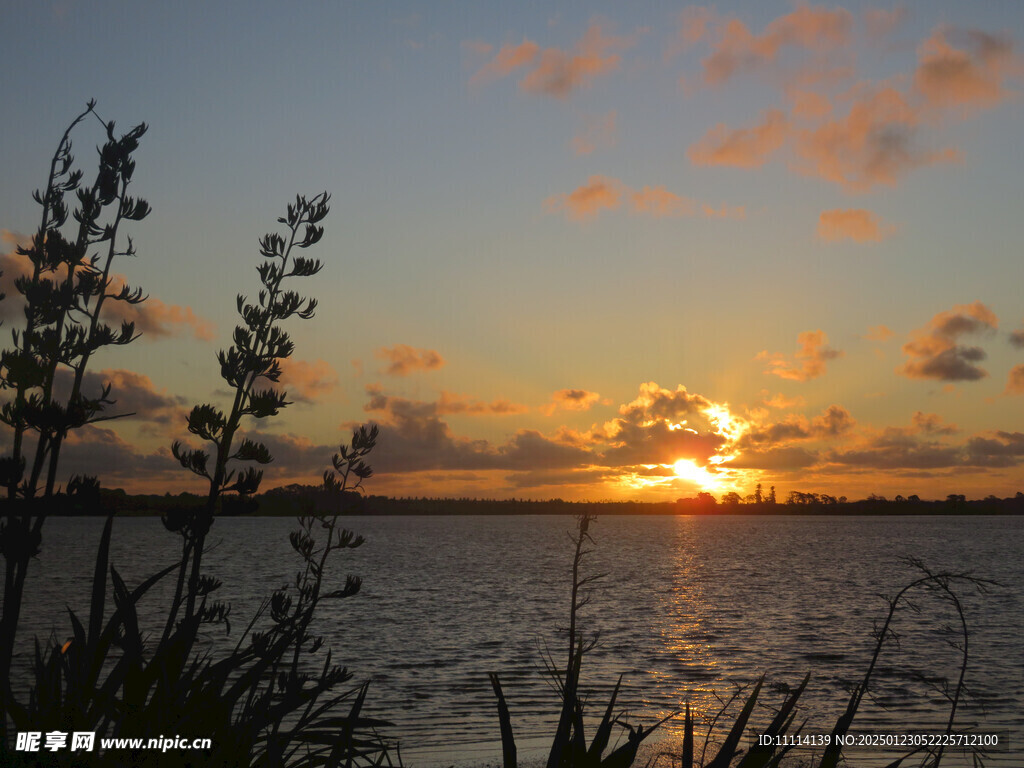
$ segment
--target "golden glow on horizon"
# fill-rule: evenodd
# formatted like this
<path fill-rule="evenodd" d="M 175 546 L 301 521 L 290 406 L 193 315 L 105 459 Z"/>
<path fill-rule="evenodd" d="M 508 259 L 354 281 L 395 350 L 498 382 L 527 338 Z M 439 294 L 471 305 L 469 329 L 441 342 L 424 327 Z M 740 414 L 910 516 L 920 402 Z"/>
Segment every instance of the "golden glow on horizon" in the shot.
<path fill-rule="evenodd" d="M 677 477 L 695 484 L 705 491 L 718 491 L 720 487 L 722 478 L 703 467 L 698 466 L 692 459 L 681 459 L 672 464 L 671 468 Z"/>

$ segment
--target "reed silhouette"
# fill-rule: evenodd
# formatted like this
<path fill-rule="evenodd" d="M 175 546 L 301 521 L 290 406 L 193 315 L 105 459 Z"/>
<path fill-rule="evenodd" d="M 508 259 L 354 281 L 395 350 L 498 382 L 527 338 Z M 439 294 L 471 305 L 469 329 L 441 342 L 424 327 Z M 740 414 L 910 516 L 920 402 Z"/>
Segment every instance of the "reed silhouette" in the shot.
<path fill-rule="evenodd" d="M 665 761 L 673 768 L 773 768 L 794 764 L 810 768 L 835 768 L 844 763 L 843 745 L 864 698 L 870 696 L 872 679 L 885 645 L 900 642 L 893 627 L 899 608 L 919 610 L 910 597 L 912 593 L 929 592 L 954 607 L 959 624 L 959 637 L 949 643 L 960 655 L 959 675 L 955 687 L 939 691 L 951 704 L 941 733 L 952 735 L 957 711 L 964 691 L 969 658 L 970 634 L 964 609 L 956 588 L 968 588 L 984 592 L 997 583 L 962 572 L 933 572 L 915 559 L 908 563 L 922 574 L 888 600 L 888 614 L 875 633 L 876 642 L 865 676 L 853 686 L 845 710 L 830 731 L 828 745 L 809 762 L 785 763 L 808 721 L 796 725 L 800 699 L 812 677 L 809 672 L 797 687 L 789 689 L 768 725 L 758 731 L 759 739 L 748 747 L 745 740 L 767 676 L 763 675 L 753 684 L 736 690 L 711 717 L 700 741 L 695 735 L 695 721 L 688 701 L 681 712 L 671 713 L 648 728 L 632 724 L 615 708 L 623 679 L 620 675 L 591 741 L 587 742 L 584 718 L 588 699 L 581 693 L 580 680 L 584 656 L 597 642 L 596 635 L 587 642 L 578 627 L 580 610 L 590 601 L 589 587 L 605 574 L 581 576 L 581 564 L 589 551 L 585 545 L 594 543 L 589 531 L 595 515 L 584 513 L 578 516 L 573 559 L 566 663 L 560 667 L 548 653 L 544 660 L 546 671 L 561 699 L 559 719 L 546 763 L 547 768 L 630 768 L 638 758 L 640 745 L 662 724 L 683 713 L 683 742 L 679 753 L 660 751 L 647 761 L 649 767 Z M 488 674 L 497 703 L 504 768 L 518 768 L 518 755 L 510 710 L 497 673 Z M 921 768 L 940 768 L 946 750 L 941 740 L 936 746 L 917 745 L 885 768 L 899 768 L 917 754 Z M 625 741 L 611 741 L 615 726 L 625 732 Z M 983 766 L 981 749 L 971 756 L 976 768 Z M 733 718 L 726 731 L 723 724 Z"/>

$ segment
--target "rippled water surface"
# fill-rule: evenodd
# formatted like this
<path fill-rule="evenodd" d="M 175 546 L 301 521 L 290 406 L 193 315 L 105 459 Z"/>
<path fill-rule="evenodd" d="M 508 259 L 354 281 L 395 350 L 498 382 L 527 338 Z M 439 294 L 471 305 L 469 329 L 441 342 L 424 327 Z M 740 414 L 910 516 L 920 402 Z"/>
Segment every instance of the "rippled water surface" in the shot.
<path fill-rule="evenodd" d="M 957 716 L 958 731 L 999 732 L 1009 750 L 992 753 L 986 765 L 1024 765 L 1024 589 L 1021 585 L 1024 519 L 1004 517 L 686 517 L 608 516 L 592 525 L 596 545 L 585 566 L 589 573 L 605 573 L 582 617 L 583 628 L 600 634 L 600 643 L 585 660 L 583 683 L 600 709 L 619 673 L 627 674 L 620 702 L 647 724 L 688 701 L 700 716 L 712 715 L 734 688 L 767 673 L 766 686 L 796 685 L 810 671 L 812 679 L 802 700 L 809 732 L 828 733 L 847 702 L 844 684 L 863 675 L 874 646 L 872 625 L 884 619 L 887 606 L 878 594 L 892 594 L 921 574 L 905 562 L 914 557 L 934 571 L 967 571 L 1004 584 L 985 593 L 959 588 L 970 627 L 969 696 Z M 501 673 L 522 758 L 536 757 L 555 721 L 559 702 L 542 675 L 543 648 L 563 660 L 564 641 L 557 631 L 567 623 L 572 520 L 567 517 L 451 517 L 353 517 L 345 523 L 367 539 L 363 548 L 338 555 L 328 572 L 342 583 L 347 572 L 364 578 L 359 596 L 329 604 L 316 627 L 358 680 L 369 679 L 372 713 L 392 720 L 407 764 L 500 763 L 496 711 L 487 672 Z M 918 614 L 902 611 L 895 625 L 901 640 L 882 655 L 873 702 L 864 702 L 853 727 L 856 732 L 941 732 L 949 711 L 939 687 L 955 683 L 961 658 L 945 628 L 960 625 L 949 605 L 922 594 Z M 232 636 L 211 641 L 233 643 L 262 596 L 294 578 L 297 559 L 286 540 L 294 519 L 219 519 L 210 535 L 218 547 L 203 561 L 224 584 L 220 596 L 232 604 Z M 60 638 L 69 634 L 64 605 L 85 612 L 92 562 L 103 521 L 96 519 L 51 519 L 44 530 L 44 551 L 32 566 L 22 624 L 23 640 L 55 630 Z M 111 561 L 131 585 L 174 558 L 178 543 L 155 518 L 117 519 Z M 153 592 L 139 608 L 155 632 L 167 596 Z M 669 725 L 659 747 L 671 748 L 682 723 Z M 778 705 L 782 693 L 771 689 L 763 699 Z"/>

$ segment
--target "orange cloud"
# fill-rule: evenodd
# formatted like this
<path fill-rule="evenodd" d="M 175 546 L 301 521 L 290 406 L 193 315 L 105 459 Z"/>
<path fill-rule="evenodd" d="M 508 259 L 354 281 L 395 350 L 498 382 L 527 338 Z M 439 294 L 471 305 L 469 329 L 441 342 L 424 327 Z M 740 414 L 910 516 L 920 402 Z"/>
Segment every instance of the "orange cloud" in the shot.
<path fill-rule="evenodd" d="M 15 280 L 19 277 L 32 274 L 32 263 L 27 257 L 17 253 L 17 246 L 27 246 L 29 238 L 2 228 L 0 232 L 0 241 L 10 248 L 8 252 L 0 253 L 0 291 L 6 298 L 0 302 L 0 319 L 8 320 L 23 316 L 22 311 L 23 303 L 19 300 L 20 296 L 15 286 Z"/>
<path fill-rule="evenodd" d="M 891 85 L 880 86 L 865 86 L 854 89 L 851 107 L 845 115 L 795 133 L 795 148 L 800 161 L 797 167 L 801 172 L 839 184 L 852 191 L 863 191 L 879 184 L 893 185 L 910 170 L 939 163 L 954 162 L 960 158 L 954 149 L 926 150 L 917 148 L 917 127 L 920 121 L 919 109 L 910 103 L 905 95 Z"/>
<path fill-rule="evenodd" d="M 781 409 L 788 409 L 794 407 L 801 407 L 805 404 L 805 400 L 801 395 L 794 398 L 787 398 L 781 392 L 771 397 L 767 397 L 768 391 L 762 389 L 762 403 L 770 408 Z"/>
<path fill-rule="evenodd" d="M 212 341 L 215 336 L 213 323 L 195 313 L 190 307 L 168 304 L 151 296 L 141 304 L 131 305 L 121 302 L 105 302 L 103 314 L 117 321 L 123 320 L 135 323 L 136 330 L 143 334 L 143 339 L 155 340 L 163 338 L 187 335 L 202 341 Z"/>
<path fill-rule="evenodd" d="M 1024 394 L 1024 364 L 1013 367 L 1009 374 L 1006 388 L 1003 394 L 1012 395 L 1017 395 Z"/>
<path fill-rule="evenodd" d="M 280 385 L 286 389 L 290 398 L 303 402 L 312 403 L 337 388 L 339 381 L 338 374 L 330 364 L 320 358 L 310 362 L 289 357 L 280 361 L 281 371 Z"/>
<path fill-rule="evenodd" d="M 702 216 L 709 218 L 727 218 L 744 219 L 745 207 L 721 205 L 718 209 L 708 204 L 699 204 L 695 201 L 668 191 L 664 186 L 647 186 L 635 191 L 617 179 L 601 176 L 591 176 L 587 184 L 566 195 L 553 196 L 544 201 L 546 213 L 564 212 L 568 219 L 580 221 L 596 218 L 604 210 L 614 210 L 620 207 L 624 198 L 628 199 L 630 212 L 636 215 L 647 215 L 655 218 L 666 217 L 693 216 L 699 211 Z"/>
<path fill-rule="evenodd" d="M 605 36 L 599 23 L 593 22 L 582 38 L 570 52 L 555 48 L 544 49 L 536 67 L 526 74 L 520 82 L 520 88 L 524 91 L 543 94 L 559 98 L 566 98 L 572 91 L 588 85 L 595 77 L 613 71 L 619 67 L 621 56 L 611 51 L 628 49 L 635 43 L 635 36 Z"/>
<path fill-rule="evenodd" d="M 782 421 L 752 425 L 744 434 L 737 447 L 743 452 L 753 451 L 759 454 L 785 446 L 797 441 L 830 440 L 844 435 L 852 429 L 856 422 L 846 408 L 834 404 L 825 409 L 822 413 L 810 420 L 806 416 L 794 414 L 788 416 Z"/>
<path fill-rule="evenodd" d="M 697 466 L 714 471 L 733 457 L 733 447 L 748 426 L 744 420 L 731 413 L 727 403 L 717 403 L 680 385 L 674 391 L 660 387 L 655 381 L 641 384 L 637 398 L 619 407 L 619 416 L 604 424 L 600 434 L 592 430 L 591 439 L 605 442 L 608 446 L 603 455 L 603 465 L 611 467 L 632 467 L 645 464 L 672 464 L 682 459 L 689 459 Z"/>
<path fill-rule="evenodd" d="M 403 344 L 398 344 L 392 347 L 383 347 L 375 350 L 374 354 L 376 358 L 390 361 L 390 365 L 382 371 L 388 375 L 399 376 L 405 376 L 417 370 L 436 370 L 446 363 L 437 351 L 426 349 L 419 349 Z"/>
<path fill-rule="evenodd" d="M 104 415 L 121 417 L 152 424 L 171 425 L 179 430 L 186 423 L 188 401 L 184 398 L 168 394 L 165 390 L 158 390 L 150 378 L 144 374 L 122 369 L 105 369 L 97 372 L 87 371 L 83 376 L 81 393 L 86 397 L 97 397 L 109 384 L 110 388 L 109 398 L 114 402 L 104 408 Z M 55 390 L 58 400 L 66 401 L 70 394 L 74 377 L 70 370 L 60 369 L 55 380 Z"/>
<path fill-rule="evenodd" d="M 646 214 L 656 217 L 692 215 L 694 211 L 694 202 L 690 199 L 681 197 L 670 192 L 663 186 L 652 187 L 646 186 L 640 190 L 629 194 L 633 213 Z"/>
<path fill-rule="evenodd" d="M 957 107 L 967 110 L 993 107 L 1013 96 L 1004 86 L 1007 79 L 1021 74 L 1020 59 L 1015 55 L 1013 40 L 1005 35 L 992 35 L 979 30 L 963 30 L 940 27 L 918 47 L 918 66 L 914 76 L 914 85 L 932 107 Z M 961 47 L 953 47 L 951 39 Z"/>
<path fill-rule="evenodd" d="M 505 44 L 492 59 L 483 65 L 469 80 L 470 85 L 476 85 L 506 76 L 512 72 L 533 62 L 540 50 L 538 44 L 525 39 L 518 45 Z M 467 45 L 477 52 L 488 53 L 492 48 L 486 43 L 474 42 Z"/>
<path fill-rule="evenodd" d="M 732 130 L 720 123 L 713 128 L 701 139 L 688 149 L 687 156 L 694 165 L 722 165 L 744 168 L 758 168 L 785 142 L 789 128 L 785 116 L 780 110 L 772 109 L 764 112 L 760 124 L 749 128 Z"/>
<path fill-rule="evenodd" d="M 912 417 L 912 421 L 915 429 L 920 432 L 926 434 L 955 434 L 958 430 L 956 425 L 944 423 L 939 415 L 934 413 L 926 413 L 918 410 Z"/>
<path fill-rule="evenodd" d="M 447 423 L 441 419 L 442 403 L 417 401 L 386 395 L 379 386 L 371 385 L 366 388 L 369 399 L 363 410 L 378 414 L 381 427 L 381 444 L 388 445 L 388 451 L 373 462 L 381 473 L 415 471 L 427 469 L 486 469 L 525 470 L 581 466 L 592 463 L 588 451 L 548 439 L 535 430 L 522 429 L 504 444 L 496 446 L 485 440 L 475 440 L 455 435 Z M 459 412 L 468 399 L 460 395 L 448 395 L 447 407 Z"/>
<path fill-rule="evenodd" d="M 758 69 L 773 62 L 783 48 L 822 52 L 844 47 L 849 43 L 852 26 L 852 14 L 841 8 L 832 10 L 800 4 L 795 10 L 770 22 L 761 35 L 753 35 L 743 22 L 735 18 L 729 18 L 717 24 L 717 40 L 710 55 L 703 60 L 704 80 L 709 85 L 722 85 L 737 74 Z M 691 26 L 691 38 L 699 28 Z"/>
<path fill-rule="evenodd" d="M 818 235 L 823 241 L 832 242 L 844 240 L 852 240 L 859 243 L 878 242 L 891 234 L 896 230 L 893 226 L 881 226 L 877 218 L 872 212 L 862 209 L 851 209 L 843 210 L 838 209 L 821 212 L 819 218 Z"/>
<path fill-rule="evenodd" d="M 878 325 L 870 328 L 864 338 L 874 341 L 884 342 L 893 336 L 894 332 L 885 325 Z"/>
<path fill-rule="evenodd" d="M 569 219 L 578 221 L 596 218 L 601 210 L 613 210 L 621 205 L 622 187 L 618 180 L 596 175 L 590 177 L 587 184 L 578 188 L 569 194 L 549 198 L 545 202 L 545 208 L 550 214 L 563 209 Z"/>
<path fill-rule="evenodd" d="M 798 336 L 799 348 L 792 361 L 788 361 L 783 354 L 770 354 L 766 351 L 759 353 L 755 359 L 768 361 L 769 367 L 764 373 L 778 376 L 784 379 L 804 382 L 818 377 L 826 372 L 827 361 L 841 357 L 844 353 L 826 346 L 828 339 L 822 330 L 802 332 Z"/>
<path fill-rule="evenodd" d="M 580 411 L 587 411 L 601 399 L 599 393 L 581 389 L 562 389 L 552 394 L 552 403 L 541 408 L 542 412 L 550 416 L 557 410 Z"/>
<path fill-rule="evenodd" d="M 475 415 L 513 415 L 526 413 L 529 409 L 526 405 L 512 402 L 506 399 L 498 399 L 489 403 L 460 394 L 442 391 L 436 405 L 436 413 L 440 415 L 458 414 Z"/>
<path fill-rule="evenodd" d="M 151 341 L 188 334 L 201 341 L 213 341 L 215 327 L 212 322 L 196 314 L 190 307 L 169 304 L 150 296 L 140 304 L 131 305 L 125 302 L 110 300 L 105 301 L 102 312 L 103 319 L 110 323 L 134 322 L 136 331 L 142 334 L 142 339 Z M 28 245 L 29 238 L 4 230 L 0 230 L 0 240 L 13 246 L 10 252 L 0 254 L 0 292 L 7 296 L 0 304 L 0 319 L 12 319 L 22 317 L 23 300 L 14 285 L 15 278 L 32 274 L 32 265 L 28 257 L 17 253 L 17 245 Z M 114 274 L 111 278 L 110 293 L 117 293 L 127 284 L 124 275 Z"/>
<path fill-rule="evenodd" d="M 603 116 L 596 118 L 589 118 L 583 132 L 572 139 L 571 146 L 576 155 L 590 154 L 600 148 L 612 147 L 616 141 L 616 128 L 617 112 L 613 110 Z"/>
<path fill-rule="evenodd" d="M 542 51 L 537 43 L 525 39 L 518 45 L 506 44 L 469 79 L 471 86 L 506 76 L 519 69 L 528 69 L 518 84 L 523 91 L 542 94 L 564 99 L 575 90 L 587 86 L 597 77 L 618 69 L 622 58 L 616 51 L 628 50 L 635 42 L 636 36 L 622 36 L 606 35 L 598 22 L 592 22 L 583 36 L 570 50 L 547 48 Z M 479 53 L 484 51 L 485 43 L 474 42 L 467 45 Z"/>
<path fill-rule="evenodd" d="M 706 8 L 694 8 L 681 16 L 678 37 L 669 55 L 706 38 L 711 42 L 711 53 L 703 61 L 704 83 L 713 87 L 724 84 L 743 71 L 767 71 L 792 103 L 789 116 L 778 110 L 765 111 L 755 125 L 736 127 L 718 124 L 687 151 L 692 164 L 758 168 L 788 143 L 794 152 L 794 170 L 836 183 L 851 191 L 866 191 L 877 185 L 894 185 L 912 170 L 962 159 L 957 149 L 920 139 L 924 128 L 939 125 L 958 110 L 962 118 L 982 108 L 991 108 L 1017 95 L 1008 89 L 1009 82 L 1024 75 L 1024 63 L 1007 35 L 940 27 L 918 47 L 915 71 L 883 81 L 863 81 L 844 93 L 827 94 L 819 91 L 851 81 L 855 73 L 851 44 L 852 17 L 846 10 L 803 5 L 771 22 L 756 36 L 739 18 L 718 16 Z M 870 10 L 863 15 L 868 42 L 882 42 L 905 17 L 904 11 Z M 782 57 L 784 49 L 790 49 L 797 55 Z"/>
<path fill-rule="evenodd" d="M 903 345 L 903 352 L 911 359 L 896 372 L 909 378 L 948 381 L 972 381 L 986 377 L 989 373 L 975 364 L 986 358 L 984 350 L 976 346 L 961 346 L 956 343 L 962 336 L 993 333 L 998 327 L 998 319 L 990 309 L 977 300 L 969 305 L 957 305 L 951 310 L 936 314 L 925 327 L 914 332 L 912 340 Z"/>

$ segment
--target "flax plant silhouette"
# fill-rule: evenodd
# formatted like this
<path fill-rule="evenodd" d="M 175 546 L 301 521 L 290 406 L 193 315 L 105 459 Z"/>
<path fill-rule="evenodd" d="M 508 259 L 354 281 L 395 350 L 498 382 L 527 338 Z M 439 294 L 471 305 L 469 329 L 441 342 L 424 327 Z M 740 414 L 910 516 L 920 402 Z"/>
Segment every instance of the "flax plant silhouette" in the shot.
<path fill-rule="evenodd" d="M 113 401 L 109 384 L 90 396 L 83 391 L 84 376 L 93 354 L 104 346 L 128 344 L 137 337 L 133 323 L 125 322 L 116 330 L 101 320 L 107 301 L 137 304 L 145 300 L 140 290 L 117 284 L 111 272 L 114 258 L 137 255 L 130 236 L 126 245 L 119 245 L 123 223 L 142 220 L 151 212 L 147 201 L 127 194 L 136 166 L 132 156 L 147 128 L 143 123 L 116 138 L 114 123 L 101 120 L 91 100 L 64 132 L 51 159 L 45 190 L 32 195 L 42 209 L 39 225 L 28 246 L 16 248 L 31 264 L 30 272 L 15 279 L 15 287 L 24 299 L 24 327 L 12 331 L 12 346 L 0 353 L 0 386 L 10 397 L 0 408 L 0 420 L 12 429 L 11 453 L 0 459 L 0 484 L 7 489 L 6 516 L 0 528 L 0 548 L 5 560 L 4 604 L 0 628 L 0 696 L 3 716 L 0 727 L 5 733 L 11 693 L 10 668 L 28 564 L 39 550 L 45 514 L 53 509 L 62 443 L 71 431 L 95 422 L 119 417 L 104 414 Z M 107 140 L 98 150 L 98 166 L 93 184 L 82 186 L 83 171 L 74 167 L 71 133 L 91 115 L 102 125 Z M 73 477 L 67 484 L 68 498 L 95 505 L 98 500 L 98 481 L 94 478 Z M 58 392 L 58 378 L 70 375 L 69 393 L 64 400 Z M 64 197 L 73 192 L 78 202 L 72 213 Z"/>
<path fill-rule="evenodd" d="M 257 268 L 263 287 L 254 305 L 239 293 L 236 302 L 243 324 L 235 327 L 232 347 L 217 354 L 222 377 L 235 394 L 228 414 L 209 404 L 194 406 L 188 418 L 188 430 L 211 445 L 210 451 L 189 448 L 176 441 L 171 450 L 183 467 L 209 481 L 205 506 L 165 517 L 165 525 L 183 537 L 182 563 L 164 637 L 170 633 L 183 601 L 185 621 L 194 618 L 196 599 L 202 595 L 201 564 L 206 537 L 213 522 L 219 498 L 234 491 L 244 498 L 258 491 L 263 472 L 252 466 L 240 472 L 228 466 L 231 461 L 270 463 L 273 458 L 264 444 L 244 437 L 236 447 L 235 438 L 244 417 L 261 419 L 278 414 L 288 403 L 285 393 L 263 383 L 278 383 L 281 374 L 280 361 L 292 355 L 294 345 L 280 324 L 294 315 L 306 320 L 313 317 L 317 302 L 284 288 L 285 279 L 315 276 L 322 268 L 322 262 L 297 255 L 297 251 L 311 247 L 323 237 L 323 228 L 319 224 L 329 212 L 329 195 L 325 192 L 307 200 L 303 195 L 287 206 L 287 215 L 277 220 L 287 228 L 287 236 L 269 232 L 260 241 L 260 252 L 264 259 Z"/>
<path fill-rule="evenodd" d="M 324 602 L 345 599 L 358 594 L 362 580 L 349 575 L 338 588 L 328 588 L 327 562 L 333 552 L 359 547 L 364 539 L 338 526 L 338 517 L 304 513 L 289 540 L 300 561 L 293 583 L 277 589 L 263 601 L 232 650 L 220 654 L 200 646 L 198 632 L 203 623 L 228 623 L 228 609 L 206 598 L 220 584 L 204 576 L 195 613 L 184 617 L 169 633 L 154 642 L 142 626 L 138 606 L 150 589 L 183 565 L 183 561 L 169 565 L 130 589 L 109 560 L 113 517 L 108 517 L 98 550 L 88 617 L 84 621 L 69 609 L 73 639 L 63 645 L 53 636 L 44 648 L 36 641 L 33 690 L 26 704 L 14 707 L 11 718 L 19 731 L 95 732 L 98 745 L 103 738 L 153 739 L 170 734 L 212 740 L 211 748 L 164 754 L 157 750 L 125 748 L 76 754 L 10 753 L 6 765 L 64 765 L 71 756 L 76 766 L 228 766 L 311 768 L 366 768 L 398 765 L 377 730 L 392 724 L 362 715 L 369 683 L 346 687 L 353 674 L 332 662 L 331 650 L 315 659 L 325 640 L 310 631 L 314 616 Z M 375 431 L 361 426 L 333 462 L 337 473 L 327 488 L 338 493 L 356 492 L 373 472 L 364 460 L 376 444 Z M 105 609 L 109 573 L 115 608 L 108 618 Z"/>
<path fill-rule="evenodd" d="M 0 744 L 6 765 L 180 766 L 182 756 L 129 748 L 89 754 L 10 753 L 7 724 L 20 731 L 92 732 L 98 738 L 152 739 L 169 734 L 212 739 L 211 748 L 188 753 L 190 765 L 310 768 L 393 765 L 389 751 L 375 730 L 390 723 L 361 716 L 369 684 L 347 687 L 352 673 L 332 662 L 331 651 L 316 659 L 325 639 L 310 632 L 315 613 L 323 603 L 357 595 L 361 581 L 350 575 L 339 588 L 327 588 L 327 562 L 331 553 L 361 546 L 362 538 L 338 526 L 336 517 L 304 513 L 289 540 L 301 561 L 293 583 L 272 591 L 249 622 L 232 650 L 220 654 L 200 639 L 203 625 L 222 625 L 230 633 L 230 607 L 211 598 L 221 583 L 200 571 L 204 544 L 222 495 L 233 491 L 244 497 L 256 491 L 262 474 L 253 468 L 236 475 L 229 461 L 271 461 L 267 447 L 236 434 L 244 417 L 265 418 L 288 405 L 285 394 L 258 383 L 280 379 L 280 360 L 291 354 L 293 344 L 278 324 L 293 315 L 310 319 L 317 303 L 282 288 L 286 278 L 316 275 L 322 264 L 295 254 L 320 240 L 328 199 L 326 192 L 309 200 L 299 196 L 280 221 L 288 227 L 288 236 L 269 234 L 260 241 L 264 262 L 257 268 L 264 287 L 253 305 L 239 295 L 238 308 L 245 324 L 236 328 L 232 347 L 218 356 L 222 374 L 236 393 L 229 415 L 209 405 L 195 406 L 188 419 L 189 430 L 213 444 L 213 467 L 207 452 L 175 443 L 173 453 L 183 465 L 211 483 L 205 506 L 165 515 L 164 526 L 183 537 L 181 557 L 131 588 L 109 560 L 114 516 L 107 517 L 97 553 L 87 618 L 69 609 L 71 641 L 36 641 L 32 685 L 27 700 L 16 701 L 9 682 L 10 654 L 18 616 L 11 612 L 11 564 L 25 563 L 38 549 L 40 534 L 37 524 L 27 542 L 11 535 L 22 530 L 8 523 L 3 541 L 8 567 L 4 612 L 7 655 L 4 683 L 4 737 Z M 333 469 L 324 473 L 324 491 L 344 500 L 359 492 L 372 471 L 366 460 L 377 441 L 377 427 L 360 427 L 332 459 Z M 154 586 L 176 573 L 177 580 L 162 632 L 152 635 L 143 627 L 138 606 Z M 109 258 L 100 271 L 95 258 L 85 266 L 70 262 L 66 269 L 77 278 L 62 283 L 96 299 L 109 298 Z M 69 331 L 67 349 L 81 351 L 75 370 L 83 370 L 91 352 L 90 339 L 110 339 L 94 314 L 88 332 Z M 118 165 L 121 181 L 118 219 L 139 218 L 145 204 L 125 200 L 124 190 L 132 170 Z M 10 408 L 12 414 L 26 414 L 22 429 L 36 428 L 32 410 L 38 399 L 26 384 L 25 406 Z M 66 134 L 54 166 L 65 170 L 71 165 Z M 42 199 L 51 201 L 54 221 L 64 220 L 57 194 L 51 190 Z M 115 231 L 86 224 L 91 235 L 110 239 Z M 53 427 L 50 452 L 70 426 Z M 49 247 L 58 241 L 48 233 L 37 240 Z M 50 186 L 72 187 L 75 180 L 60 182 L 59 174 Z M 6 370 L 16 370 L 18 358 L 12 352 Z M 68 487 L 91 489 L 88 483 L 75 479 Z M 121 300 L 142 299 L 123 288 Z M 73 404 L 84 399 L 73 386 Z M 56 290 L 52 285 L 37 292 L 45 296 Z M 107 403 L 108 387 L 95 411 Z"/>

